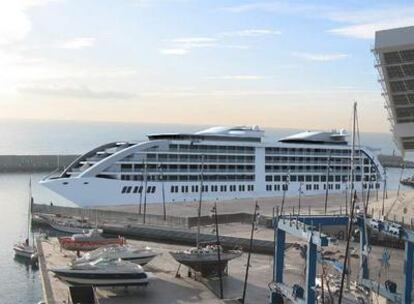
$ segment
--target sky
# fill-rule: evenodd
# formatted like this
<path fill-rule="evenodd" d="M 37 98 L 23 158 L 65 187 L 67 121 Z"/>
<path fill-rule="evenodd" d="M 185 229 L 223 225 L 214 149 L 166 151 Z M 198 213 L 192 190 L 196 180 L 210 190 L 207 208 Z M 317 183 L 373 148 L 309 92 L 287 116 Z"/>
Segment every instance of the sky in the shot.
<path fill-rule="evenodd" d="M 372 52 L 375 30 L 414 25 L 414 4 L 410 1 L 332 1 L 307 1 L 147 0 L 0 0 L 0 119 L 29 119 L 136 122 L 220 125 L 259 125 L 265 127 L 311 129 L 351 128 L 352 104 L 358 102 L 360 130 L 370 132 L 388 132 L 389 128 Z"/>

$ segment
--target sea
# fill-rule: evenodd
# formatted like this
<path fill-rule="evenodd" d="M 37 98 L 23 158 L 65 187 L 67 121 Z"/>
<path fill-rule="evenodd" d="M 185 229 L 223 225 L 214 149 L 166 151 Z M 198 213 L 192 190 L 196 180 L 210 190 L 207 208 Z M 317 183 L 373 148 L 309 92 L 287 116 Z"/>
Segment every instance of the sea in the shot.
<path fill-rule="evenodd" d="M 147 134 L 162 132 L 193 132 L 209 127 L 208 124 L 198 125 L 170 124 L 120 123 L 61 121 L 8 120 L 2 120 L 0 124 L 0 154 L 5 155 L 67 154 L 80 154 L 106 142 L 129 140 L 143 140 Z M 32 190 L 35 201 L 47 203 L 52 201 L 56 204 L 69 206 L 74 205 L 39 185 L 38 181 L 49 172 L 37 173 L 0 173 L 0 202 L 1 206 L 0 217 L 0 300 L 0 304 L 37 303 L 42 300 L 41 286 L 38 269 L 19 260 L 14 259 L 12 247 L 15 242 L 26 239 L 27 231 L 27 216 L 29 197 L 29 180 L 32 180 Z M 376 153 L 393 154 L 396 150 L 391 134 L 373 133 L 361 133 L 361 143 L 373 149 Z M 271 141 L 297 132 L 302 130 L 266 128 L 266 140 Z M 389 189 L 397 189 L 401 172 L 400 169 L 388 169 L 387 173 Z M 414 175 L 413 170 L 405 170 L 404 176 Z"/>

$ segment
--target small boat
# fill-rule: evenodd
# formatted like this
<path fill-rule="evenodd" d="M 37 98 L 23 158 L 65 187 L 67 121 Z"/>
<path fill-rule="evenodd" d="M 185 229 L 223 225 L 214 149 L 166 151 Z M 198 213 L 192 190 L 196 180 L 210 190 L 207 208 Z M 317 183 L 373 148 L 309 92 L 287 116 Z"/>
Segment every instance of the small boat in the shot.
<path fill-rule="evenodd" d="M 141 265 L 145 265 L 158 255 L 158 254 L 148 247 L 140 249 L 132 246 L 126 245 L 108 245 L 87 253 L 73 261 L 71 265 L 78 265 L 91 262 L 102 258 L 109 260 L 117 260 L 119 259 Z"/>
<path fill-rule="evenodd" d="M 58 238 L 60 245 L 63 249 L 75 251 L 89 251 L 94 250 L 103 246 L 116 244 L 121 245 L 125 244 L 125 239 L 121 237 L 115 238 L 106 238 L 102 236 L 102 230 L 96 229 L 92 229 L 87 232 L 80 234 L 75 234 L 69 237 L 60 237 Z"/>
<path fill-rule="evenodd" d="M 229 261 L 242 255 L 242 250 L 223 250 L 222 246 L 218 246 L 215 244 L 211 245 L 200 245 L 197 247 L 187 249 L 182 251 L 170 252 L 170 253 L 176 261 L 195 270 L 199 272 L 204 276 L 208 276 L 212 274 L 216 274 L 224 271 Z M 220 250 L 220 262 L 219 264 L 218 257 L 218 250 Z"/>
<path fill-rule="evenodd" d="M 13 248 L 14 251 L 16 256 L 22 257 L 31 261 L 33 261 L 37 260 L 38 255 L 36 247 L 29 244 L 29 240 L 27 239 L 26 241 L 21 243 L 17 244 L 14 245 Z"/>
<path fill-rule="evenodd" d="M 37 249 L 34 244 L 34 241 L 33 234 L 31 231 L 31 222 L 32 210 L 33 200 L 31 188 L 31 178 L 29 181 L 29 201 L 28 216 L 27 237 L 24 242 L 19 243 L 14 245 L 13 248 L 16 257 L 19 257 L 24 258 L 30 261 L 30 262 L 34 262 L 37 261 L 38 253 L 37 254 Z M 30 236 L 32 236 L 32 244 L 30 244 Z"/>
<path fill-rule="evenodd" d="M 81 234 L 90 229 L 90 227 L 86 227 L 75 225 L 71 223 L 53 221 L 48 224 L 53 228 L 53 229 L 57 231 L 66 233 L 71 234 Z"/>
<path fill-rule="evenodd" d="M 149 282 L 149 276 L 143 269 L 141 266 L 133 263 L 120 260 L 114 260 L 98 259 L 98 260 L 88 263 L 61 268 L 55 268 L 49 269 L 60 279 L 70 285 L 87 285 L 107 287 L 118 286 L 147 286 Z"/>

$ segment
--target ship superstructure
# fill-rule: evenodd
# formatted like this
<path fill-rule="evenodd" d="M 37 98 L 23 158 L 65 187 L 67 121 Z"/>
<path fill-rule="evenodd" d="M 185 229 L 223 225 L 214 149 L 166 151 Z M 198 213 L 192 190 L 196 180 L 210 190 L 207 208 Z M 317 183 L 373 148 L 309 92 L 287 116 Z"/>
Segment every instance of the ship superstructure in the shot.
<path fill-rule="evenodd" d="M 58 176 L 45 178 L 41 183 L 55 192 L 81 206 L 129 204 L 136 204 L 144 200 L 148 203 L 167 202 L 197 201 L 202 190 L 204 200 L 228 200 L 246 198 L 281 196 L 284 190 L 288 194 L 297 194 L 299 190 L 307 194 L 315 194 L 325 192 L 326 187 L 333 192 L 346 191 L 350 179 L 351 149 L 346 140 L 346 134 L 343 130 L 326 132 L 308 131 L 274 141 L 264 140 L 264 131 L 257 127 L 243 127 L 216 127 L 193 133 L 165 133 L 148 135 L 148 140 L 141 142 L 116 142 L 103 145 L 92 150 L 79 157 Z M 375 156 L 369 149 L 361 147 L 355 153 L 355 169 L 354 184 L 357 189 L 366 188 L 380 189 L 383 169 Z"/>

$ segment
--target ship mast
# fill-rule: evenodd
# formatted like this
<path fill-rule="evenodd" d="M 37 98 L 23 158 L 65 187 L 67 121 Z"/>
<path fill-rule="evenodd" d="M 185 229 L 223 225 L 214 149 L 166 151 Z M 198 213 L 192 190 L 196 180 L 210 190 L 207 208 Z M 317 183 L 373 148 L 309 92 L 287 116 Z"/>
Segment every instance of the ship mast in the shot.
<path fill-rule="evenodd" d="M 196 243 L 197 249 L 199 246 L 200 226 L 201 211 L 201 207 L 203 190 L 204 169 L 204 155 L 201 155 L 201 162 L 200 181 L 199 200 L 198 209 L 197 224 L 197 228 Z"/>

